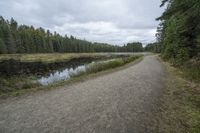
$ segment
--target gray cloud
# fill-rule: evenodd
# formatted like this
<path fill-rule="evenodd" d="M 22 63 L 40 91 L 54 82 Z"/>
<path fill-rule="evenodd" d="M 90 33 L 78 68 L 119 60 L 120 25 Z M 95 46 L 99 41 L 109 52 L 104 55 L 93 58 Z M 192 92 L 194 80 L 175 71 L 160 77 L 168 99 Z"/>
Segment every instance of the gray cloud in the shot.
<path fill-rule="evenodd" d="M 77 37 L 82 39 L 86 39 L 90 41 L 94 41 L 103 42 L 114 44 L 122 44 L 133 41 L 141 41 L 144 43 L 155 41 L 155 35 L 156 29 L 158 22 L 155 21 L 155 18 L 159 16 L 163 10 L 159 8 L 160 1 L 156 0 L 50 0 L 46 1 L 42 0 L 7 0 L 5 1 L 0 1 L 0 11 L 1 15 L 9 19 L 13 17 L 21 24 L 33 25 L 37 27 L 43 27 L 62 34 L 73 35 Z"/>

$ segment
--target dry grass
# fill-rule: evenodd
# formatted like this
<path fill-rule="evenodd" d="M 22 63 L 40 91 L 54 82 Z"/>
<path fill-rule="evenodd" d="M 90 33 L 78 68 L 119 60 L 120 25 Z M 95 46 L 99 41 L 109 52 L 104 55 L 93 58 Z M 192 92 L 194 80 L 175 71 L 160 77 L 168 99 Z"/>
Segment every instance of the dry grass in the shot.
<path fill-rule="evenodd" d="M 56 62 L 66 60 L 64 61 L 70 60 L 75 58 L 86 57 L 103 56 L 107 55 L 106 54 L 94 53 L 62 53 L 64 54 L 58 53 L 55 53 L 51 54 L 1 54 L 0 56 L 0 60 L 4 60 L 13 59 L 22 61 L 27 62 L 34 62 L 38 61 L 43 62 Z"/>
<path fill-rule="evenodd" d="M 165 65 L 169 74 L 167 81 L 166 89 L 162 99 L 161 116 L 160 126 L 162 130 L 159 132 L 166 133 L 200 133 L 200 85 L 189 81 L 180 76 L 185 72 L 183 72 L 179 69 L 173 67 L 168 63 L 164 62 Z"/>

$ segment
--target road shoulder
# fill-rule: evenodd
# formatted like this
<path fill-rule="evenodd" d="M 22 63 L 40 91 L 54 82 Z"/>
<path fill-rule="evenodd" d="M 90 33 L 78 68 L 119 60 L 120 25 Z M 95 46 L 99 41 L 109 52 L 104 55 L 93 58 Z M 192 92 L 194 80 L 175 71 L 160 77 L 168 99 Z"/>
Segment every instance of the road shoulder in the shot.
<path fill-rule="evenodd" d="M 164 62 L 163 63 L 166 67 L 168 74 L 167 82 L 165 91 L 164 92 L 162 98 L 162 102 L 160 110 L 161 110 L 160 125 L 160 132 L 165 133 L 199 133 L 200 131 L 200 126 L 199 128 L 200 122 L 200 98 L 199 100 L 200 94 L 200 85 L 189 81 L 182 78 L 179 73 L 181 73 L 182 72 L 178 69 L 173 67 L 169 64 L 170 63 Z"/>

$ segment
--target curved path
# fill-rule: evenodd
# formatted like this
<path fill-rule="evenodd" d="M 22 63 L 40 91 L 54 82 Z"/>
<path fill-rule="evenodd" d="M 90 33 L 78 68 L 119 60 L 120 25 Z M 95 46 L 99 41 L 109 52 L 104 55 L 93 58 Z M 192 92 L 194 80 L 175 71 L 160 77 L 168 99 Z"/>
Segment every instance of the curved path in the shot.
<path fill-rule="evenodd" d="M 16 99 L 8 99 L 0 103 L 0 133 L 7 133 L 11 132 L 16 133 L 61 133 L 59 132 L 68 133 L 124 133 L 142 133 L 155 132 L 159 129 L 158 124 L 156 117 L 155 117 L 158 111 L 157 106 L 159 103 L 159 97 L 161 94 L 164 87 L 164 68 L 161 63 L 157 60 L 155 56 L 147 56 L 139 63 L 131 66 L 122 70 L 107 74 L 72 85 L 63 87 L 45 92 L 21 97 Z"/>

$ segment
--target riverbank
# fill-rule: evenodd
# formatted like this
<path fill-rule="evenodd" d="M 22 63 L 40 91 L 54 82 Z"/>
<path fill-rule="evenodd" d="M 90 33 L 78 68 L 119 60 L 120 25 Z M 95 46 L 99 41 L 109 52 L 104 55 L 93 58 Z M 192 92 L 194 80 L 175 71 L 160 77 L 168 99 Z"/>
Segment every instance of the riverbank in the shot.
<path fill-rule="evenodd" d="M 189 74 L 188 73 L 188 72 L 178 68 L 173 67 L 172 65 L 166 62 L 163 63 L 166 67 L 168 74 L 166 89 L 163 95 L 162 102 L 161 111 L 160 128 L 162 133 L 199 133 L 200 131 L 200 84 L 192 82 L 187 79 L 189 78 L 184 76 Z"/>
<path fill-rule="evenodd" d="M 15 96 L 23 94 L 27 92 L 30 92 L 38 90 L 46 90 L 57 87 L 57 86 L 61 86 L 65 84 L 74 82 L 75 81 L 82 80 L 82 79 L 87 77 L 90 75 L 94 75 L 98 72 L 104 71 L 110 69 L 111 69 L 125 65 L 136 60 L 141 59 L 141 56 L 129 56 L 131 57 L 115 58 L 108 62 L 104 62 L 92 63 L 89 68 L 86 69 L 88 70 L 77 75 L 73 75 L 70 79 L 64 80 L 59 81 L 53 84 L 51 84 L 47 86 L 43 86 L 37 82 L 32 82 L 37 80 L 36 76 L 31 76 L 21 75 L 16 77 L 16 76 L 9 78 L 0 78 L 0 87 L 1 85 L 0 97 L 4 98 L 10 96 Z"/>

